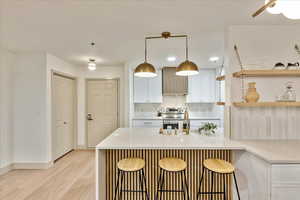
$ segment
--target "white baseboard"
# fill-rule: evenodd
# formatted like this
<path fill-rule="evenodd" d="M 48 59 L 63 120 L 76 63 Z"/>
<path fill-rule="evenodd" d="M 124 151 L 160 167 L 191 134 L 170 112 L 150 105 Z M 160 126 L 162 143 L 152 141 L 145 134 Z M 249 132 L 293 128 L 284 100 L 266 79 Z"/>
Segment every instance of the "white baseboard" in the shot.
<path fill-rule="evenodd" d="M 46 169 L 50 168 L 53 164 L 53 162 L 49 162 L 47 163 L 13 163 L 13 169 Z"/>
<path fill-rule="evenodd" d="M 4 167 L 0 168 L 0 175 L 2 175 L 12 170 L 13 168 L 13 164 L 9 164 L 11 165 L 8 165 Z"/>
<path fill-rule="evenodd" d="M 77 145 L 76 151 L 77 150 L 82 150 L 89 149 L 85 146 L 87 145 Z"/>

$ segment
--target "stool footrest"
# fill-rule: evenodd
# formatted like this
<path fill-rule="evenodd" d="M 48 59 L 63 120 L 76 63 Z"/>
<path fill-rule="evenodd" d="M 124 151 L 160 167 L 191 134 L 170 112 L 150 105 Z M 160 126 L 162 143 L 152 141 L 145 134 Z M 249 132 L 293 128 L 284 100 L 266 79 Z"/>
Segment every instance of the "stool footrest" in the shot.
<path fill-rule="evenodd" d="M 123 192 L 131 192 L 142 193 L 147 191 L 137 190 L 120 190 Z"/>
<path fill-rule="evenodd" d="M 184 192 L 186 191 L 178 190 L 157 190 L 160 192 Z"/>
<path fill-rule="evenodd" d="M 198 194 L 224 194 L 226 192 L 198 192 Z"/>

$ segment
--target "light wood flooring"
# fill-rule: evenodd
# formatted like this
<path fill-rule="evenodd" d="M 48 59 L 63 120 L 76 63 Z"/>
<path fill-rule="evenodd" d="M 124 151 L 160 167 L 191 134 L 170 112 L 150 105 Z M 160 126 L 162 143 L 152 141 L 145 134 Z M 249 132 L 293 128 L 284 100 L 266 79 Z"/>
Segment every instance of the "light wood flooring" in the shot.
<path fill-rule="evenodd" d="M 95 151 L 73 151 L 61 159 L 56 162 L 52 168 L 45 170 L 14 170 L 0 176 L 0 199 L 3 200 L 95 200 Z"/>

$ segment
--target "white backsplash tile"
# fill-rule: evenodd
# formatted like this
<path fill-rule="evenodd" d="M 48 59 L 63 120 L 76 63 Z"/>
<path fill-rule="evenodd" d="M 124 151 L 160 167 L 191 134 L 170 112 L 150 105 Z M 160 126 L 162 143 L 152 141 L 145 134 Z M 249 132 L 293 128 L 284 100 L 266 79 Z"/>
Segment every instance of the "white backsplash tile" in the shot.
<path fill-rule="evenodd" d="M 161 106 L 166 107 L 183 107 L 188 106 L 189 111 L 190 113 L 190 117 L 206 117 L 219 118 L 223 118 L 223 107 L 217 106 L 215 104 L 211 103 L 200 103 L 186 104 L 186 100 L 185 96 L 165 96 L 163 99 L 163 103 L 161 104 L 152 104 L 148 103 L 142 104 L 135 104 L 134 107 L 134 117 L 149 117 L 153 116 L 154 118 L 157 114 L 157 111 Z"/>

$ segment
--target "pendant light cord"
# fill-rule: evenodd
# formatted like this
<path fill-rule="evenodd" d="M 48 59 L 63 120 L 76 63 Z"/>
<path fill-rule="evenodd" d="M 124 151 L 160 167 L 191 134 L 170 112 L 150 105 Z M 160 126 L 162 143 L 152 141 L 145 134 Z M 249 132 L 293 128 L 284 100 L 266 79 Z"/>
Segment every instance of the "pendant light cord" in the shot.
<path fill-rule="evenodd" d="M 187 35 L 185 36 L 186 40 L 186 60 L 188 60 L 188 36 Z"/>
<path fill-rule="evenodd" d="M 145 64 L 147 61 L 147 38 L 145 38 Z"/>

